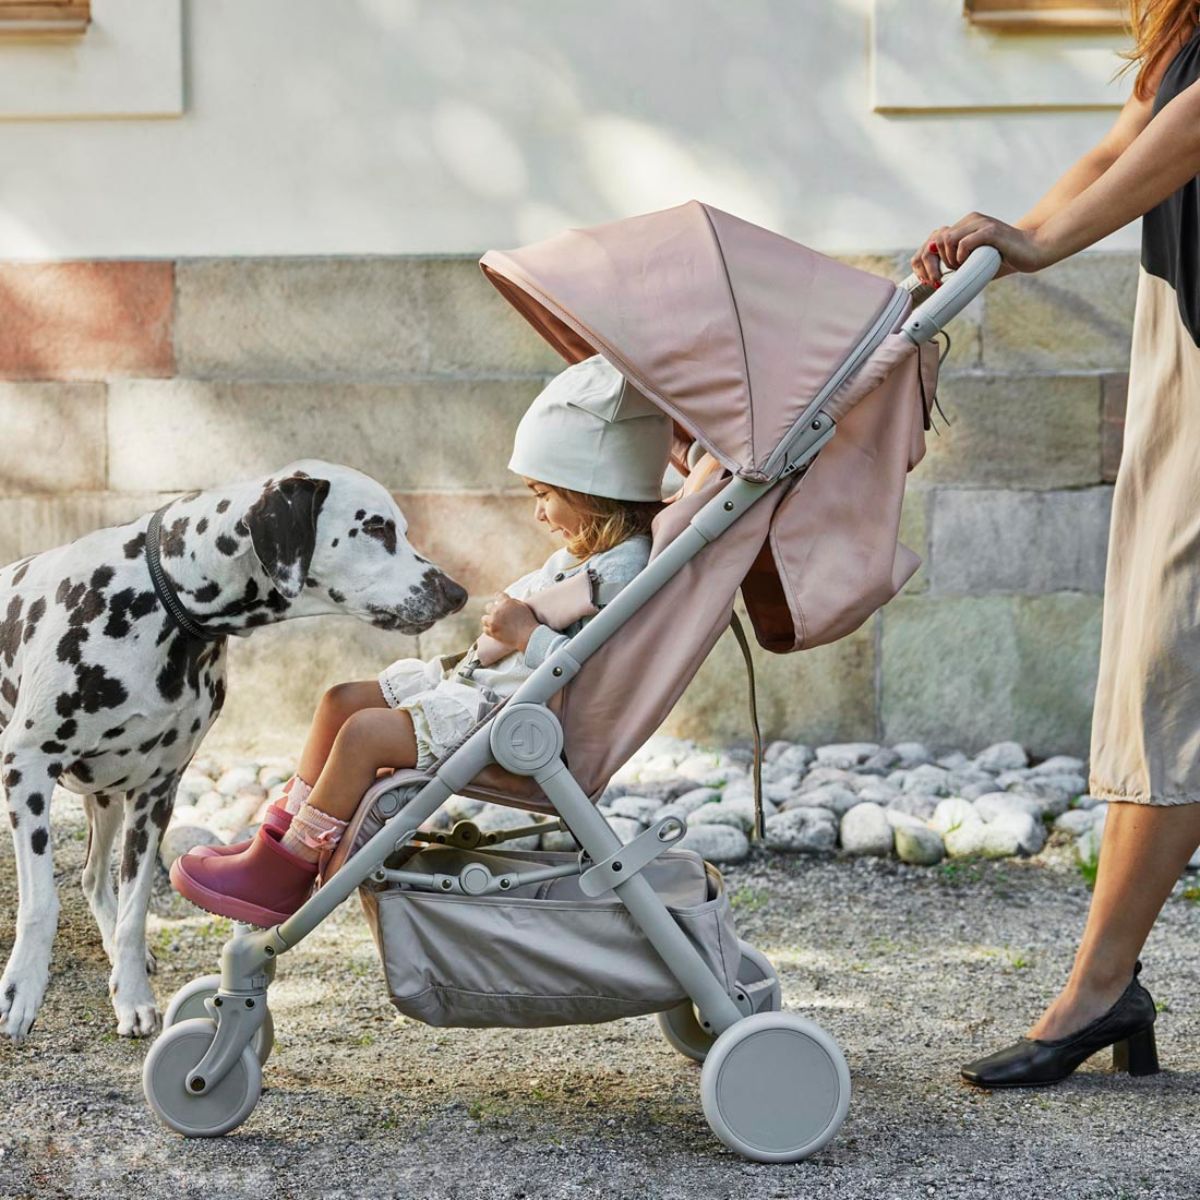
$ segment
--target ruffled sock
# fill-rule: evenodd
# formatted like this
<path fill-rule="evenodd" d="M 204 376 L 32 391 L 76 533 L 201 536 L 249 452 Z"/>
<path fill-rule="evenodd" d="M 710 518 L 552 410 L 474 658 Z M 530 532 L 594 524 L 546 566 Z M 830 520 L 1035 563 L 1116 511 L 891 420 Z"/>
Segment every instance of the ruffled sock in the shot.
<path fill-rule="evenodd" d="M 280 844 L 283 849 L 312 863 L 322 863 L 327 860 L 340 841 L 348 822 L 340 820 L 305 802 L 294 815 L 291 825 L 281 838 Z"/>
<path fill-rule="evenodd" d="M 312 785 L 303 780 L 298 774 L 294 774 L 284 786 L 283 799 L 285 810 L 294 816 L 305 803 L 312 790 Z"/>

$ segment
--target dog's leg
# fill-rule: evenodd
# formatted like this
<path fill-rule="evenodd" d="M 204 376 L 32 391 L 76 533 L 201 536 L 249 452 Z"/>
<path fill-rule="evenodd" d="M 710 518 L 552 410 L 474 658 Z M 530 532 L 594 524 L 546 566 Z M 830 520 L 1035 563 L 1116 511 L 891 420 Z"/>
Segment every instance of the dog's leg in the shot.
<path fill-rule="evenodd" d="M 111 871 L 112 851 L 122 816 L 121 795 L 99 793 L 83 797 L 83 807 L 88 820 L 89 834 L 87 851 L 81 882 L 83 891 L 100 932 L 104 949 L 112 963 L 115 952 L 114 940 L 117 910 L 117 900 Z"/>
<path fill-rule="evenodd" d="M 174 774 L 145 784 L 126 795 L 122 857 L 110 992 L 118 1020 L 118 1035 L 132 1037 L 146 1036 L 155 1032 L 160 1020 L 147 974 L 145 926 L 160 837 L 170 817 L 178 776 Z"/>
<path fill-rule="evenodd" d="M 41 1005 L 48 979 L 52 946 L 57 925 L 58 906 L 49 833 L 49 810 L 51 794 L 56 780 L 51 776 L 49 760 L 35 752 L 25 753 L 19 750 L 5 754 L 0 769 L 15 846 L 19 895 L 15 939 L 5 970 L 0 980 L 0 1032 L 16 1040 L 26 1036 Z"/>

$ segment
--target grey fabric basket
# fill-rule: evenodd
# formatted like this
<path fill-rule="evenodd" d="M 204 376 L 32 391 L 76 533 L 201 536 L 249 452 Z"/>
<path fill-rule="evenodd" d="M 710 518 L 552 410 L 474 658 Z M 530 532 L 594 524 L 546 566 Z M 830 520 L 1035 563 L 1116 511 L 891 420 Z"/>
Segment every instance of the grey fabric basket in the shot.
<path fill-rule="evenodd" d="M 688 997 L 612 891 L 593 899 L 580 892 L 577 875 L 483 897 L 428 892 L 403 886 L 359 889 L 363 907 L 377 944 L 392 1001 L 401 1012 L 432 1026 L 531 1027 L 600 1022 L 673 1008 Z M 718 871 L 692 851 L 667 851 L 643 871 L 683 931 L 726 988 L 735 986 L 740 954 L 730 903 Z M 406 859 L 405 870 L 456 873 L 470 860 L 485 862 L 494 873 L 560 864 L 576 857 L 567 852 L 465 851 L 430 846 Z"/>

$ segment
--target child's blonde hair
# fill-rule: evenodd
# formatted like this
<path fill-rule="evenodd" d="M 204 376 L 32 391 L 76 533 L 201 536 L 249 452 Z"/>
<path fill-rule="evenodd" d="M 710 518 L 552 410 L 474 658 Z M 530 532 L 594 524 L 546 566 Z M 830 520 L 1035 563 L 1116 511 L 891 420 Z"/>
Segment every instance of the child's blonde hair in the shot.
<path fill-rule="evenodd" d="M 545 484 L 563 498 L 571 508 L 583 518 L 579 530 L 565 541 L 566 548 L 573 557 L 582 560 L 610 549 L 637 534 L 650 533 L 652 520 L 665 506 L 662 501 L 630 501 L 597 496 L 553 485 Z"/>

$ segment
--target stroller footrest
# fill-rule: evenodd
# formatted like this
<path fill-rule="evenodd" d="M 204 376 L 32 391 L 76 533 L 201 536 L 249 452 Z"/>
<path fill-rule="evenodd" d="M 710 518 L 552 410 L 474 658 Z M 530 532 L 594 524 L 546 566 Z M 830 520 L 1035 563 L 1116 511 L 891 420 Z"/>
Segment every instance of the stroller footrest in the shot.
<path fill-rule="evenodd" d="M 580 890 L 587 896 L 595 898 L 614 888 L 634 875 L 681 839 L 686 832 L 686 821 L 673 816 L 660 820 L 605 859 L 584 871 L 579 880 Z"/>

